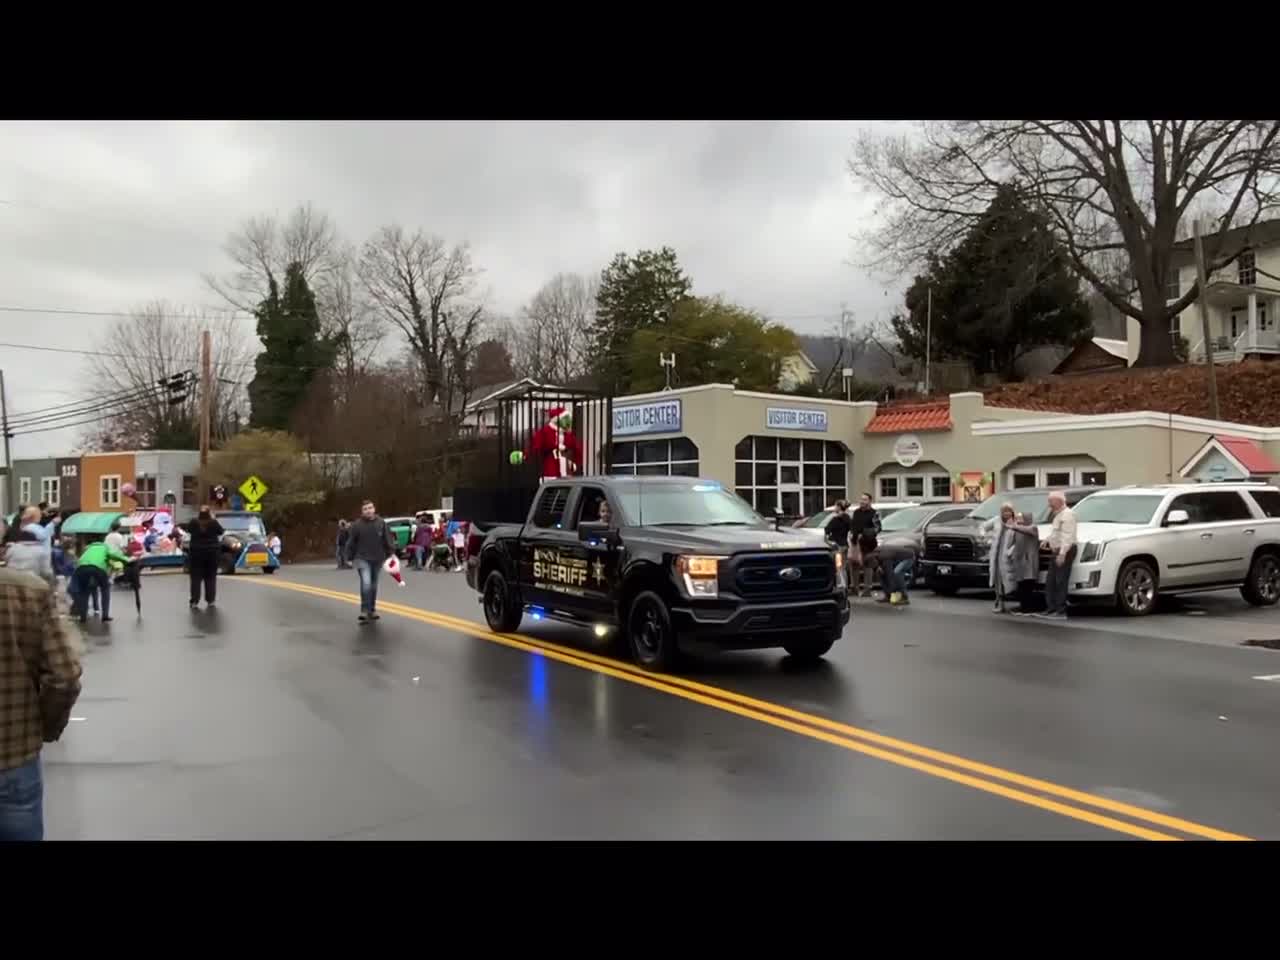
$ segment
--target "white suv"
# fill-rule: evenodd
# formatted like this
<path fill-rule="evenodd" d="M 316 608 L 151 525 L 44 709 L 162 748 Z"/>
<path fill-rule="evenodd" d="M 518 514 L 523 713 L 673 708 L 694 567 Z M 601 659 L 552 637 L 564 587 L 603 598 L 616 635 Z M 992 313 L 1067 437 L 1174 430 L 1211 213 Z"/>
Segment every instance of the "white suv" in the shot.
<path fill-rule="evenodd" d="M 1280 599 L 1280 489 L 1263 484 L 1209 483 L 1121 488 L 1093 494 L 1076 505 L 1078 551 L 1070 579 L 1070 597 L 1076 600 L 1107 599 L 1133 617 L 1153 612 L 1158 595 L 1238 587 L 1247 602 L 1256 606 L 1272 606 Z M 1042 539 L 1048 535 L 1048 527 L 1041 527 Z"/>

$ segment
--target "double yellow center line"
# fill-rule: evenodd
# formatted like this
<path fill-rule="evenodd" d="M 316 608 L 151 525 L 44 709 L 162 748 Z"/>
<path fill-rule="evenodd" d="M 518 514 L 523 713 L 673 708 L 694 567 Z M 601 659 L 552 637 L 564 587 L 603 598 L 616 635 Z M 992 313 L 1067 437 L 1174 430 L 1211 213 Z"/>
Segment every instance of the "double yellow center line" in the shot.
<path fill-rule="evenodd" d="M 379 610 L 554 660 L 726 712 L 1004 798 L 1127 835 L 1149 840 L 1180 840 L 1188 837 L 1217 840 L 1246 840 L 1250 838 L 922 746 L 678 676 L 653 674 L 616 659 L 534 638 L 491 632 L 485 624 L 393 602 L 380 601 Z M 358 605 L 359 595 L 270 578 L 237 578 L 232 582 L 249 582 Z"/>

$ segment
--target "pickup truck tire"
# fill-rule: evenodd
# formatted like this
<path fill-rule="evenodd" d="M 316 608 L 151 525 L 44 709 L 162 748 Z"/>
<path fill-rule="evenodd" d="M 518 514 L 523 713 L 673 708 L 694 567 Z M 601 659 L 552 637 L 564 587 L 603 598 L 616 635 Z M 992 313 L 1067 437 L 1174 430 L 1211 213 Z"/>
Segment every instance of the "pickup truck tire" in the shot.
<path fill-rule="evenodd" d="M 519 628 L 522 617 L 522 609 L 519 601 L 502 571 L 493 569 L 484 581 L 483 604 L 486 620 L 491 630 L 500 633 L 511 633 Z"/>
<path fill-rule="evenodd" d="M 670 670 L 678 663 L 679 655 L 676 635 L 666 603 L 658 594 L 652 591 L 642 591 L 631 601 L 626 620 L 626 634 L 629 651 L 633 660 L 643 668 L 656 671 Z"/>
<path fill-rule="evenodd" d="M 1122 566 L 1116 581 L 1116 605 L 1127 616 L 1144 616 L 1154 612 L 1158 599 L 1158 578 L 1156 572 L 1148 562 L 1141 560 L 1132 560 Z"/>
<path fill-rule="evenodd" d="M 795 639 L 785 644 L 784 648 L 788 655 L 798 662 L 805 663 L 812 663 L 818 661 L 826 655 L 834 644 L 836 638 L 823 634 L 814 634 Z"/>
<path fill-rule="evenodd" d="M 1245 582 L 1240 589 L 1243 599 L 1250 604 L 1256 606 L 1274 606 L 1280 599 L 1280 556 L 1269 552 L 1259 554 L 1253 559 Z"/>

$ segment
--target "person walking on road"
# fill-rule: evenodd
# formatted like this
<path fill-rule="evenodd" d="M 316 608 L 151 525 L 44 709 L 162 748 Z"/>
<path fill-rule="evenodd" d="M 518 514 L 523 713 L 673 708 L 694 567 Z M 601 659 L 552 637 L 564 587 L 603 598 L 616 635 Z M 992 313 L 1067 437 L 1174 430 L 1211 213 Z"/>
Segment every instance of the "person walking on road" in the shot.
<path fill-rule="evenodd" d="M 1055 490 L 1048 498 L 1052 514 L 1050 522 L 1051 530 L 1048 538 L 1042 546 L 1052 554 L 1046 582 L 1046 610 L 1042 616 L 1047 619 L 1067 620 L 1067 605 L 1071 572 L 1077 549 L 1077 523 L 1073 510 L 1067 506 L 1064 494 Z"/>
<path fill-rule="evenodd" d="M 43 582 L 21 571 L 0 567 L 0 841 L 41 841 L 44 835 L 43 788 L 40 754 L 44 743 L 58 740 L 68 723 L 81 688 L 81 668 L 76 643 L 57 614 L 53 591 Z"/>
<path fill-rule="evenodd" d="M 97 542 L 86 547 L 79 558 L 72 581 L 75 598 L 72 610 L 73 617 L 84 623 L 87 619 L 87 609 L 90 596 L 96 594 L 102 614 L 101 620 L 104 624 L 110 622 L 111 583 L 109 569 L 112 561 L 122 564 L 136 562 L 124 554 L 111 548 L 104 542 Z"/>
<path fill-rule="evenodd" d="M 394 536 L 384 520 L 377 515 L 374 503 L 368 499 L 362 503 L 361 517 L 350 526 L 346 557 L 354 564 L 360 582 L 360 613 L 357 620 L 362 623 L 376 620 L 380 618 L 376 611 L 378 577 L 387 558 L 396 552 L 396 542 Z"/>
<path fill-rule="evenodd" d="M 216 586 L 221 546 L 224 529 L 213 516 L 211 509 L 207 504 L 202 506 L 196 518 L 183 526 L 190 537 L 187 552 L 190 583 L 189 605 L 193 610 L 199 606 L 202 584 L 206 605 L 212 607 L 216 602 Z"/>

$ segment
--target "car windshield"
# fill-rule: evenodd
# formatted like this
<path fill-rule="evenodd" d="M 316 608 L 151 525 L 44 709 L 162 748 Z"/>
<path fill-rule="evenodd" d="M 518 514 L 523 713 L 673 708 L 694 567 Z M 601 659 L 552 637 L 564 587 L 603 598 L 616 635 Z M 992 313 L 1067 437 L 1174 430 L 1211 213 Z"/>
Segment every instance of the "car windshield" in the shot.
<path fill-rule="evenodd" d="M 1002 506 L 1006 503 L 1012 503 L 1015 511 L 1019 516 L 1025 513 L 1031 513 L 1036 523 L 1046 523 L 1050 514 L 1046 492 L 1039 493 L 1015 494 L 1006 495 L 998 494 L 987 499 L 970 515 L 971 520 L 986 521 L 999 515 Z"/>
<path fill-rule="evenodd" d="M 1093 495 L 1082 501 L 1072 509 L 1078 522 L 1133 524 L 1145 525 L 1150 523 L 1163 499 L 1163 495 Z"/>
<path fill-rule="evenodd" d="M 630 523 L 637 526 L 690 525 L 760 526 L 767 522 L 738 496 L 727 491 L 719 483 L 709 482 L 693 484 L 661 484 L 649 483 L 619 484 L 616 490 L 623 512 Z"/>
<path fill-rule="evenodd" d="M 801 525 L 805 528 L 824 528 L 834 514 L 833 510 L 824 510 L 810 518 Z"/>
<path fill-rule="evenodd" d="M 266 535 L 261 519 L 256 516 L 224 516 L 215 517 L 225 531 L 260 536 Z"/>
<path fill-rule="evenodd" d="M 890 532 L 912 530 L 916 528 L 935 512 L 937 508 L 921 506 L 922 507 L 899 508 L 888 511 L 891 515 L 882 521 L 882 532 Z"/>

